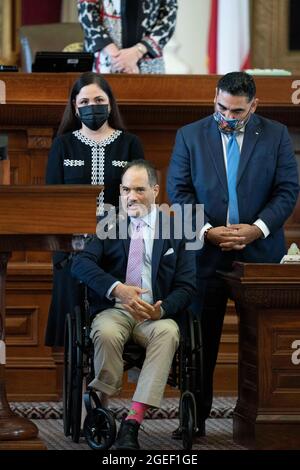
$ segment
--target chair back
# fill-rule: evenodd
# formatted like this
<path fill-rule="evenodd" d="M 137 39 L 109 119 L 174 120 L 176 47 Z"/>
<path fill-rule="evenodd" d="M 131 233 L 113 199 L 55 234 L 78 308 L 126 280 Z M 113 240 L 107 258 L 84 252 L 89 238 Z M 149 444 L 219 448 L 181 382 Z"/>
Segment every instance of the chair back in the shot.
<path fill-rule="evenodd" d="M 71 44 L 78 43 L 83 43 L 84 35 L 80 23 L 74 22 L 75 23 L 68 22 L 70 23 L 56 23 L 36 25 L 29 25 L 20 27 L 19 31 L 19 35 L 21 47 L 21 63 L 22 71 L 27 72 L 31 72 L 36 52 L 39 51 L 54 51 L 52 52 L 62 51 Z"/>

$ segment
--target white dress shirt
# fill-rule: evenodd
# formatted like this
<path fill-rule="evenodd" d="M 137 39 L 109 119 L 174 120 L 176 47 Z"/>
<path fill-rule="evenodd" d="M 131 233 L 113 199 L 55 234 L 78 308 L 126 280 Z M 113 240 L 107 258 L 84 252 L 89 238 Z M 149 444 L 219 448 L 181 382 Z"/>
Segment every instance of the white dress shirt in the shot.
<path fill-rule="evenodd" d="M 224 132 L 220 132 L 222 140 L 223 152 L 225 167 L 227 173 L 227 147 L 230 136 L 229 134 L 225 134 Z M 266 238 L 270 233 L 270 231 L 265 223 L 260 219 L 258 219 L 252 224 L 257 226 L 261 230 L 263 234 L 262 238 Z M 236 135 L 236 139 L 239 146 L 240 152 L 241 152 L 244 136 L 245 126 Z M 202 228 L 200 232 L 200 240 L 202 239 L 206 230 L 213 226 L 209 223 L 206 223 Z M 227 210 L 227 220 L 226 225 L 229 226 L 229 210 Z"/>
<path fill-rule="evenodd" d="M 141 287 L 148 290 L 146 293 L 142 294 L 141 298 L 148 303 L 153 304 L 152 279 L 152 255 L 154 238 L 155 234 L 155 230 L 157 214 L 157 209 L 155 205 L 151 211 L 141 218 L 145 222 L 145 226 L 143 228 L 143 233 L 144 249 L 142 271 L 142 280 Z M 112 290 L 121 282 L 117 281 L 107 290 L 106 297 L 111 300 L 114 298 L 111 295 Z M 129 229 L 129 234 L 131 237 L 132 231 L 132 225 L 130 222 Z"/>

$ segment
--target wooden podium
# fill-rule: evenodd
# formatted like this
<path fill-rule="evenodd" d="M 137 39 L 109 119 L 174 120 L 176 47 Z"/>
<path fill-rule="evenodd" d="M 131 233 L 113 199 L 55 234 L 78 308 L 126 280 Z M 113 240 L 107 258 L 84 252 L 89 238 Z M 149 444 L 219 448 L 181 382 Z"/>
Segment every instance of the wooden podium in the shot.
<path fill-rule="evenodd" d="M 239 354 L 238 377 L 238 399 L 233 417 L 233 437 L 236 442 L 250 448 L 265 449 L 300 449 L 300 363 L 296 348 L 300 349 L 300 264 L 251 264 L 235 263 L 233 273 L 220 273 L 230 286 L 239 318 Z"/>
<path fill-rule="evenodd" d="M 5 378 L 5 287 L 7 263 L 12 251 L 23 250 L 38 251 L 42 250 L 53 251 L 60 249 L 65 250 L 72 250 L 72 234 L 95 233 L 96 225 L 96 198 L 102 189 L 100 186 L 76 185 L 54 186 L 0 186 L 0 450 L 23 449 L 45 449 L 45 445 L 38 437 L 38 430 L 32 422 L 13 413 L 10 408 L 6 397 Z"/>

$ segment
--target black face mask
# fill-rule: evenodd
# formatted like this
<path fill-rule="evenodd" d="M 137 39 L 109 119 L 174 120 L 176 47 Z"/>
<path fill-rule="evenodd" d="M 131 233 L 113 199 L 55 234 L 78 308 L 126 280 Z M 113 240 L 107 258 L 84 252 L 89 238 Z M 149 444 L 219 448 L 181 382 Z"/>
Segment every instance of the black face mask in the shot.
<path fill-rule="evenodd" d="M 90 129 L 95 131 L 99 129 L 107 120 L 109 116 L 109 112 L 107 103 L 102 105 L 89 105 L 78 108 L 79 116 L 82 123 Z"/>

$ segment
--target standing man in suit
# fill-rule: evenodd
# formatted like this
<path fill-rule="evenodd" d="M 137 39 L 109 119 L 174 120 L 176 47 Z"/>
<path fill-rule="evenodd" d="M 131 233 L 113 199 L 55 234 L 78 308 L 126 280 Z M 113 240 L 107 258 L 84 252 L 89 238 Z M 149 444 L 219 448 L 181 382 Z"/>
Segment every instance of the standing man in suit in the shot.
<path fill-rule="evenodd" d="M 198 419 L 199 435 L 205 435 L 205 419 L 209 416 L 213 395 L 213 374 L 216 363 L 224 316 L 229 293 L 225 282 L 218 278 L 216 270 L 230 271 L 234 260 L 253 263 L 279 263 L 285 252 L 285 245 L 283 225 L 292 212 L 296 203 L 299 189 L 297 167 L 291 142 L 286 127 L 280 123 L 266 119 L 255 114 L 258 102 L 254 79 L 245 72 L 233 72 L 225 75 L 218 82 L 214 99 L 215 113 L 210 116 L 185 126 L 178 131 L 168 174 L 168 193 L 172 203 L 204 205 L 204 225 L 199 235 L 205 241 L 202 249 L 197 252 L 197 299 L 193 305 L 195 312 L 201 315 L 204 355 L 204 402 L 198 404 Z M 178 437 L 180 430 L 173 436 Z"/>
<path fill-rule="evenodd" d="M 125 167 L 120 188 L 122 206 L 126 214 L 126 231 L 131 237 L 121 236 L 119 223 L 119 236 L 93 240 L 74 260 L 71 273 L 87 284 L 91 292 L 91 313 L 94 317 L 91 326 L 91 335 L 94 345 L 94 357 L 95 379 L 88 385 L 108 397 L 120 392 L 122 382 L 123 366 L 122 356 L 124 345 L 129 338 L 146 349 L 146 357 L 141 371 L 128 416 L 122 423 L 115 444 L 116 449 L 139 449 L 138 438 L 138 430 L 148 407 L 159 407 L 167 380 L 174 355 L 179 343 L 179 329 L 176 321 L 190 303 L 196 291 L 196 268 L 194 252 L 186 250 L 184 239 L 176 239 L 173 227 L 167 237 L 163 236 L 163 220 L 171 220 L 156 209 L 155 200 L 159 191 L 155 168 L 148 161 L 137 160 Z"/>

